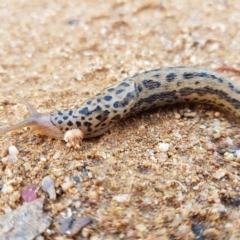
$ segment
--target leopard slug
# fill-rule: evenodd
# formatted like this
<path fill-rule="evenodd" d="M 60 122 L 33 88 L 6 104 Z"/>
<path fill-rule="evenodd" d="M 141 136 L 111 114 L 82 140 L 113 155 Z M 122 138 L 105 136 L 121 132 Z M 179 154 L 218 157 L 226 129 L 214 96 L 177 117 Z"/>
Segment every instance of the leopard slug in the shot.
<path fill-rule="evenodd" d="M 150 70 L 140 73 L 116 83 L 97 94 L 92 98 L 86 101 L 76 108 L 60 110 L 49 114 L 42 114 L 33 109 L 31 105 L 22 98 L 19 99 L 25 104 L 29 111 L 30 117 L 23 121 L 13 126 L 0 130 L 0 134 L 4 134 L 10 131 L 19 129 L 27 126 L 32 127 L 34 131 L 52 138 L 59 139 L 63 139 L 66 132 L 76 129 L 80 130 L 83 138 L 95 137 L 103 134 L 118 121 L 127 116 L 155 107 L 182 102 L 197 102 L 205 104 L 211 104 L 228 112 L 236 117 L 240 117 L 240 89 L 235 86 L 222 74 L 213 71 L 195 67 L 169 67 Z"/>

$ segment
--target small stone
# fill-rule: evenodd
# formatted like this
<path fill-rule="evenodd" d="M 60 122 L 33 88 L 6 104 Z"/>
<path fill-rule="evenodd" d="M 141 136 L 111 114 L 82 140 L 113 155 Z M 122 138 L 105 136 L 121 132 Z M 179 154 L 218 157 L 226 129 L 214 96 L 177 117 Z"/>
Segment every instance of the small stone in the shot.
<path fill-rule="evenodd" d="M 169 150 L 169 148 L 170 144 L 166 143 L 159 143 L 158 148 L 159 146 L 159 150 L 165 152 Z"/>
<path fill-rule="evenodd" d="M 222 178 L 226 175 L 226 171 L 225 170 L 220 168 L 220 169 L 217 170 L 213 175 L 214 178 L 218 180 Z"/>
<path fill-rule="evenodd" d="M 72 181 L 68 181 L 70 182 L 66 182 L 61 185 L 63 191 L 66 192 L 67 191 L 74 186 L 74 182 Z"/>
<path fill-rule="evenodd" d="M 92 224 L 92 220 L 91 218 L 81 217 L 72 217 L 66 218 L 61 215 L 60 215 L 58 219 L 59 226 L 59 230 L 58 230 L 60 234 L 65 234 L 69 236 L 73 236 L 75 235 L 82 230 L 85 226 L 90 224 L 91 222 Z"/>
<path fill-rule="evenodd" d="M 219 112 L 215 112 L 214 115 L 216 117 L 220 117 L 221 113 Z"/>
<path fill-rule="evenodd" d="M 60 156 L 60 151 L 56 151 L 53 156 L 52 158 L 54 159 L 58 159 Z"/>
<path fill-rule="evenodd" d="M 88 193 L 88 198 L 91 200 L 98 200 L 99 196 L 99 195 L 96 191 L 92 191 Z"/>
<path fill-rule="evenodd" d="M 27 202 L 31 202 L 37 199 L 37 192 L 36 194 L 37 186 L 34 184 L 29 185 L 26 189 L 24 189 L 21 194 L 21 195 L 24 201 Z"/>
<path fill-rule="evenodd" d="M 234 159 L 234 155 L 231 153 L 226 152 L 225 151 L 224 156 L 225 161 L 229 162 L 233 160 Z"/>
<path fill-rule="evenodd" d="M 124 194 L 120 195 L 117 195 L 113 197 L 113 201 L 114 200 L 118 202 L 129 202 L 130 200 L 130 195 L 128 194 Z"/>
<path fill-rule="evenodd" d="M 0 237 L 2 239 L 25 239 L 27 240 L 34 239 L 47 229 L 51 223 L 51 219 L 49 215 L 43 213 L 44 198 L 40 198 L 30 203 L 25 203 L 10 213 L 7 214 L 0 217 L 0 224 L 1 228 Z"/>
<path fill-rule="evenodd" d="M 146 232 L 147 230 L 146 226 L 143 224 L 137 224 L 135 227 L 136 230 L 140 232 Z"/>
<path fill-rule="evenodd" d="M 213 228 L 209 228 L 207 229 L 203 232 L 203 236 L 207 238 L 208 239 L 219 239 L 220 235 L 219 231 L 217 229 Z"/>
<path fill-rule="evenodd" d="M 80 180 L 79 176 L 74 176 L 73 179 L 75 182 L 79 182 Z"/>
<path fill-rule="evenodd" d="M 10 146 L 8 152 L 9 150 L 9 155 L 11 156 L 15 156 L 19 154 L 19 152 L 17 148 L 15 147 L 17 146 Z"/>
<path fill-rule="evenodd" d="M 50 200 L 56 200 L 56 193 L 55 189 L 54 185 L 55 187 L 55 182 L 50 175 L 49 176 L 45 176 L 42 180 L 41 186 L 42 186 L 43 191 L 48 193 L 49 195 Z"/>
<path fill-rule="evenodd" d="M 234 207 L 239 207 L 240 205 L 240 198 L 238 196 L 234 198 L 232 205 Z"/>
<path fill-rule="evenodd" d="M 184 116 L 189 118 L 193 118 L 197 116 L 197 112 L 186 112 L 188 113 L 184 113 Z"/>
<path fill-rule="evenodd" d="M 46 157 L 44 155 L 40 155 L 40 161 L 45 161 L 43 162 L 47 161 Z"/>
<path fill-rule="evenodd" d="M 182 116 L 178 113 L 174 113 L 174 118 L 176 119 L 180 119 L 181 117 Z"/>
<path fill-rule="evenodd" d="M 199 238 L 202 237 L 202 235 L 205 229 L 202 225 L 193 224 L 192 226 L 192 230 L 195 235 L 197 238 L 197 239 L 201 239 Z"/>

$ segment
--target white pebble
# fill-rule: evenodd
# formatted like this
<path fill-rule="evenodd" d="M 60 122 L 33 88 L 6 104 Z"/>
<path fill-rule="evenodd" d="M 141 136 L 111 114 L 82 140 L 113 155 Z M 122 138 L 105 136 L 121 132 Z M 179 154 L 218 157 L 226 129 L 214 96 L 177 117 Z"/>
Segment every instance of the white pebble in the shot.
<path fill-rule="evenodd" d="M 159 143 L 158 148 L 159 146 L 159 150 L 165 152 L 169 150 L 169 148 L 170 144 L 166 143 Z"/>
<path fill-rule="evenodd" d="M 240 150 L 236 150 L 236 152 L 235 152 L 238 158 L 240 157 Z"/>
<path fill-rule="evenodd" d="M 17 148 L 15 147 L 17 146 L 10 146 L 8 150 L 9 151 L 9 155 L 11 156 L 15 156 L 19 154 L 19 152 Z"/>
<path fill-rule="evenodd" d="M 222 178 L 226 175 L 226 171 L 220 168 L 220 169 L 217 170 L 213 175 L 214 178 L 218 180 Z"/>
<path fill-rule="evenodd" d="M 231 153 L 226 152 L 225 151 L 224 156 L 225 161 L 229 161 L 228 162 L 233 160 L 234 159 L 234 155 Z"/>
<path fill-rule="evenodd" d="M 50 200 L 56 200 L 56 193 L 54 185 L 55 185 L 55 181 L 53 180 L 51 176 L 45 176 L 42 180 L 41 186 L 42 186 L 43 191 L 47 192 L 49 195 Z"/>
<path fill-rule="evenodd" d="M 130 195 L 128 194 L 124 194 L 120 195 L 117 195 L 113 197 L 113 201 L 114 200 L 118 202 L 129 202 L 130 200 Z"/>
<path fill-rule="evenodd" d="M 65 192 L 73 186 L 74 186 L 74 182 L 72 181 L 68 181 L 70 182 L 66 182 L 61 185 L 62 188 L 64 192 Z"/>
<path fill-rule="evenodd" d="M 44 155 L 40 155 L 40 161 L 45 161 L 43 162 L 47 161 L 46 157 Z"/>
<path fill-rule="evenodd" d="M 60 156 L 60 151 L 56 151 L 53 156 L 53 159 L 58 159 Z"/>

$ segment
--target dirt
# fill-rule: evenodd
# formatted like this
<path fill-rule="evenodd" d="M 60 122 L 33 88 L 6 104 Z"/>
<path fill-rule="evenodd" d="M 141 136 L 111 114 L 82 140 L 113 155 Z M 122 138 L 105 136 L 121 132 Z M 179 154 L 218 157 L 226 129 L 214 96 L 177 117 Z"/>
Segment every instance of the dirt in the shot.
<path fill-rule="evenodd" d="M 80 149 L 68 149 L 65 142 L 30 134 L 26 128 L 0 137 L 0 184 L 1 188 L 0 215 L 4 215 L 22 205 L 21 192 L 28 186 L 32 184 L 39 186 L 37 194 L 45 197 L 44 211 L 52 214 L 52 225 L 41 235 L 46 239 L 73 239 L 58 232 L 57 218 L 61 212 L 68 210 L 77 216 L 90 217 L 94 222 L 77 234 L 76 239 L 196 239 L 240 239 L 240 226 L 239 199 L 240 183 L 239 166 L 240 126 L 222 112 L 205 105 L 184 104 L 145 112 L 122 121 L 101 137 L 82 141 Z M 38 112 L 45 113 L 77 106 L 104 88 L 138 72 L 161 67 L 178 66 L 199 66 L 211 69 L 236 69 L 228 73 L 235 82 L 240 81 L 238 73 L 240 66 L 240 4 L 238 0 L 220 1 L 175 1 L 148 1 L 100 0 L 76 1 L 44 1 L 8 0 L 0 4 L 1 37 L 0 44 L 0 126 L 5 127 L 15 124 L 28 116 L 27 109 L 14 96 L 19 95 L 32 104 Z M 54 179 L 57 199 L 52 201 L 41 188 L 41 181 L 48 174 Z M 14 161 L 8 158 L 8 149 L 11 144 L 20 151 Z"/>

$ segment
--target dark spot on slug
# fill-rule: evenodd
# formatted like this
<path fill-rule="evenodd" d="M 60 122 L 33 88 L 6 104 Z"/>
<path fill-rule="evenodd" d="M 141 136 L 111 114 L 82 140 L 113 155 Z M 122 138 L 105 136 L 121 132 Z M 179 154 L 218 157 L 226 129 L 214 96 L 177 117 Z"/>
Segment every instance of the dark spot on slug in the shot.
<path fill-rule="evenodd" d="M 210 76 L 208 74 L 204 72 L 202 72 L 198 73 L 199 78 L 200 77 L 203 77 L 208 78 Z"/>
<path fill-rule="evenodd" d="M 138 91 L 141 92 L 142 90 L 142 86 L 140 85 L 138 85 Z"/>
<path fill-rule="evenodd" d="M 97 99 L 97 102 L 101 102 L 101 99 Z"/>
<path fill-rule="evenodd" d="M 55 117 L 54 120 L 57 121 L 58 119 L 58 117 Z"/>
<path fill-rule="evenodd" d="M 65 128 L 65 131 L 68 131 L 69 129 L 70 128 Z"/>
<path fill-rule="evenodd" d="M 63 116 L 63 119 L 66 120 L 68 119 L 68 116 Z"/>
<path fill-rule="evenodd" d="M 102 113 L 106 116 L 110 114 L 110 111 L 106 110 Z"/>
<path fill-rule="evenodd" d="M 123 83 L 119 84 L 119 86 L 128 87 L 130 87 L 130 84 L 126 82 L 121 82 Z"/>
<path fill-rule="evenodd" d="M 157 74 L 153 75 L 153 77 L 158 78 L 160 78 L 160 74 Z"/>
<path fill-rule="evenodd" d="M 219 78 L 217 79 L 219 83 L 223 83 L 223 79 Z"/>
<path fill-rule="evenodd" d="M 86 108 L 81 108 L 83 109 L 79 110 L 79 114 L 81 114 L 87 116 L 89 115 L 89 112 L 88 107 L 84 107 Z"/>
<path fill-rule="evenodd" d="M 106 126 L 107 124 L 106 123 L 102 123 L 101 126 Z"/>
<path fill-rule="evenodd" d="M 95 118 L 100 121 L 102 117 L 102 115 L 99 115 Z"/>
<path fill-rule="evenodd" d="M 116 91 L 116 93 L 117 95 L 122 93 L 124 90 L 122 89 L 120 89 Z"/>
<path fill-rule="evenodd" d="M 85 116 L 84 118 L 82 115 L 81 120 L 85 120 Z"/>
<path fill-rule="evenodd" d="M 110 105 L 105 105 L 106 108 L 110 108 Z"/>
<path fill-rule="evenodd" d="M 60 111 L 58 111 L 58 115 L 62 115 L 64 114 Z"/>
<path fill-rule="evenodd" d="M 68 121 L 67 124 L 69 126 L 73 126 L 73 125 L 72 121 Z"/>
<path fill-rule="evenodd" d="M 92 123 L 88 122 L 84 122 L 83 125 L 89 128 L 90 127 L 92 126 Z"/>
<path fill-rule="evenodd" d="M 74 116 L 71 117 L 76 118 L 80 117 L 78 116 L 72 115 Z"/>
<path fill-rule="evenodd" d="M 68 114 L 69 114 L 70 117 L 73 113 L 73 110 L 70 110 Z"/>
<path fill-rule="evenodd" d="M 197 86 L 200 82 L 199 81 L 195 81 L 195 83 Z"/>
<path fill-rule="evenodd" d="M 181 82 L 177 82 L 177 83 L 178 88 L 181 84 Z"/>
<path fill-rule="evenodd" d="M 190 79 L 194 77 L 194 74 L 192 73 L 184 73 L 183 76 L 184 79 Z"/>
<path fill-rule="evenodd" d="M 166 77 L 166 81 L 171 82 L 178 76 L 174 73 L 169 73 Z"/>
<path fill-rule="evenodd" d="M 232 83 L 228 83 L 228 87 L 232 90 L 234 89 L 234 87 Z"/>
<path fill-rule="evenodd" d="M 162 85 L 161 84 L 160 82 L 149 79 L 146 79 L 142 81 L 143 85 L 148 89 L 151 90 L 157 88 L 158 88 Z"/>
<path fill-rule="evenodd" d="M 90 128 L 87 129 L 88 132 L 92 132 L 92 129 Z"/>
<path fill-rule="evenodd" d="M 112 88 L 107 89 L 108 92 L 112 92 L 116 89 Z"/>
<path fill-rule="evenodd" d="M 117 101 L 113 103 L 114 108 L 122 108 L 123 107 L 121 103 L 118 101 Z"/>
<path fill-rule="evenodd" d="M 81 125 L 81 122 L 80 121 L 76 121 L 77 128 L 78 127 L 82 126 Z"/>
<path fill-rule="evenodd" d="M 111 119 L 114 120 L 120 120 L 121 119 L 121 115 L 119 114 L 117 115 L 116 115 Z"/>
<path fill-rule="evenodd" d="M 92 102 L 93 101 L 87 101 L 87 103 L 89 106 Z"/>
<path fill-rule="evenodd" d="M 58 124 L 62 124 L 63 122 L 64 121 L 60 120 L 59 119 Z"/>
<path fill-rule="evenodd" d="M 92 119 L 92 117 L 91 117 L 87 120 L 91 121 Z"/>
<path fill-rule="evenodd" d="M 104 97 L 105 102 L 106 101 L 110 101 L 112 98 L 113 97 L 108 95 Z"/>

